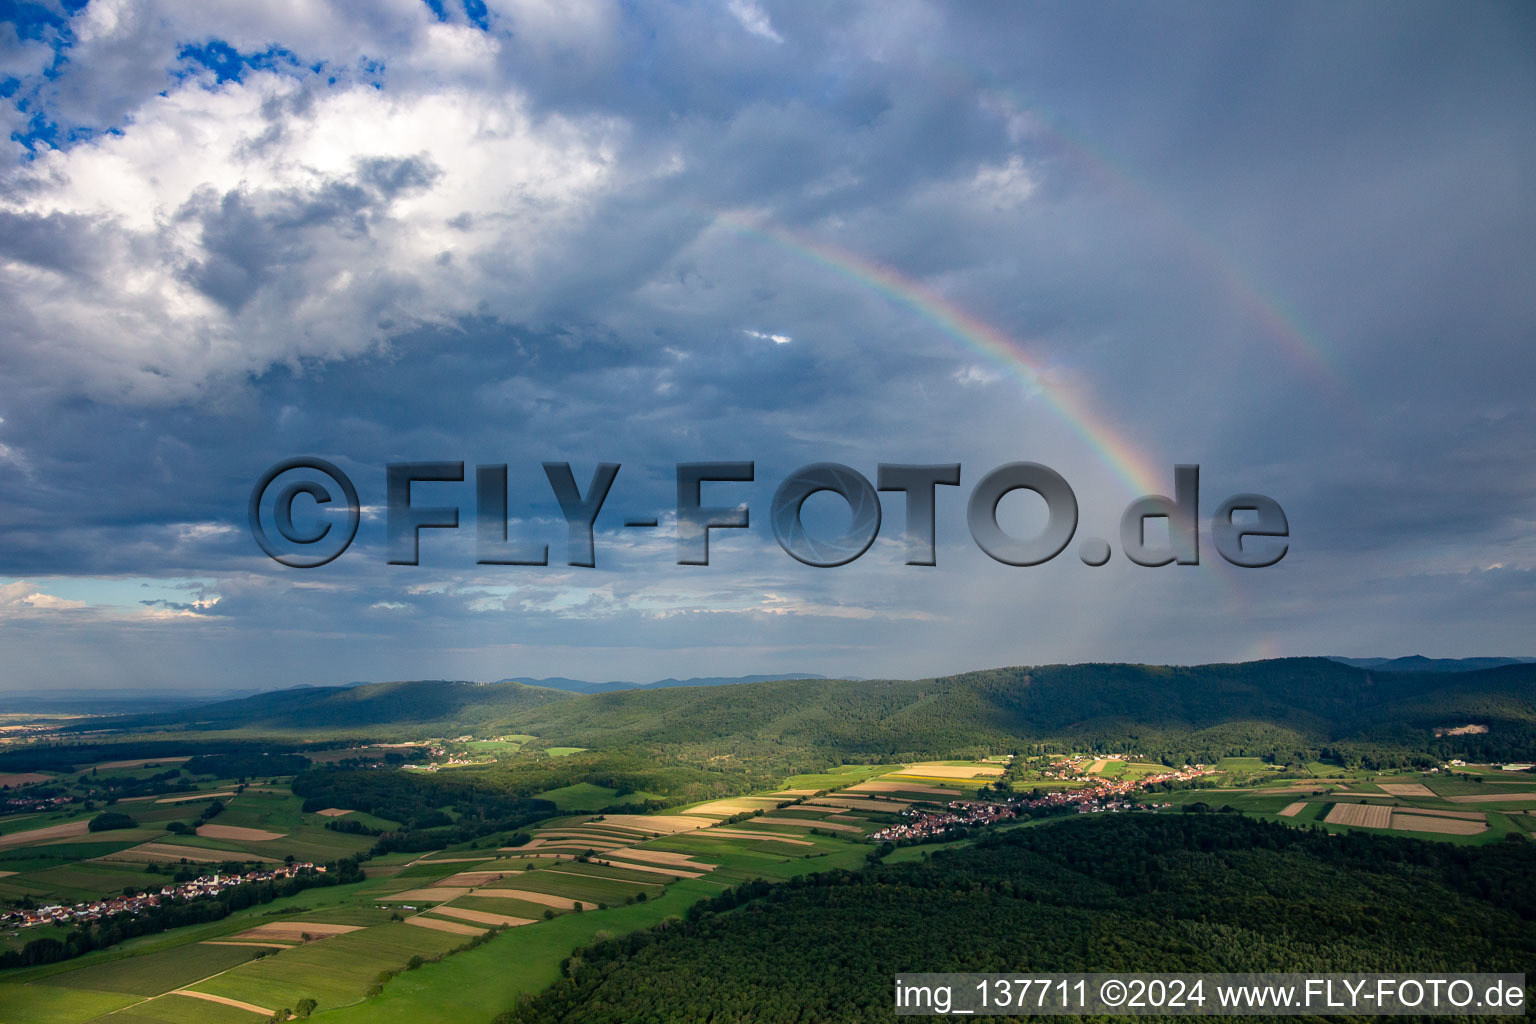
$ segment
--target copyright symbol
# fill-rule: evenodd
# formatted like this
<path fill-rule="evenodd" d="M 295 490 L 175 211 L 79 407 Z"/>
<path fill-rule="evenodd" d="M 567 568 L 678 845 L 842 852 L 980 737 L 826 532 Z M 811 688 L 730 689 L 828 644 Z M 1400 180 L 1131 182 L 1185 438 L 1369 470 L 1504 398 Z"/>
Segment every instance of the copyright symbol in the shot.
<path fill-rule="evenodd" d="M 248 518 L 253 537 L 264 552 L 280 564 L 296 568 L 315 568 L 330 562 L 346 550 L 354 539 L 360 520 L 360 502 L 354 485 L 344 472 L 326 460 L 309 457 L 295 457 L 280 462 L 269 469 L 257 482 L 251 493 L 248 506 Z M 261 509 L 268 490 L 281 475 L 297 469 L 308 469 L 327 476 L 340 488 L 347 504 L 347 523 L 325 547 L 335 547 L 330 553 L 304 557 L 280 550 L 266 533 L 261 521 Z M 293 521 L 293 504 L 298 495 L 307 494 L 318 504 L 328 504 L 333 500 L 331 492 L 324 484 L 309 480 L 300 480 L 288 484 L 278 491 L 273 507 L 273 519 L 278 532 L 284 540 L 297 547 L 313 547 L 331 535 L 332 522 L 323 522 L 312 532 L 301 531 Z"/>
<path fill-rule="evenodd" d="M 1114 1007 L 1121 1005 L 1125 1001 L 1127 993 L 1125 983 L 1117 980 L 1111 979 L 1102 984 L 1100 990 L 1100 1000 L 1105 1006 Z"/>

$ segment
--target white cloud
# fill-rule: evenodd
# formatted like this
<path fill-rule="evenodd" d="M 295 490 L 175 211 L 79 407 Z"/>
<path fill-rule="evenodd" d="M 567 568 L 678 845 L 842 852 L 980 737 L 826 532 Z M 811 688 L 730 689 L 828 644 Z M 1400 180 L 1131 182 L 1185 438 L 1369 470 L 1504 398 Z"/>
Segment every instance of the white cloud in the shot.
<path fill-rule="evenodd" d="M 988 165 L 979 168 L 970 183 L 971 190 L 979 200 L 995 207 L 1006 208 L 1020 205 L 1035 194 L 1038 184 L 1020 156 L 1014 154 L 1005 163 Z"/>
<path fill-rule="evenodd" d="M 975 387 L 991 385 L 1005 378 L 1004 374 L 999 371 L 973 364 L 969 364 L 960 368 L 952 374 L 952 379 L 964 387 Z"/>
<path fill-rule="evenodd" d="M 50 611 L 74 610 L 88 607 L 84 601 L 63 599 L 38 590 L 34 584 L 24 580 L 20 580 L 7 584 L 0 584 L 0 615 L 31 610 Z"/>
<path fill-rule="evenodd" d="M 782 43 L 783 39 L 774 29 L 766 13 L 754 0 L 729 0 L 728 9 L 746 30 L 752 34 L 775 43 Z"/>
<path fill-rule="evenodd" d="M 762 332 L 749 329 L 743 329 L 742 333 L 754 338 L 762 340 L 769 340 L 779 345 L 788 344 L 794 339 L 787 335 L 782 334 Z"/>
<path fill-rule="evenodd" d="M 554 253 L 585 225 L 595 198 L 613 185 L 625 126 L 613 118 L 535 113 L 521 92 L 494 72 L 498 41 L 465 25 L 421 25 L 399 58 L 401 80 L 421 79 L 422 88 L 375 89 L 369 83 L 259 71 L 213 88 L 210 76 L 188 79 L 134 106 L 121 130 L 63 150 L 45 151 L 0 182 L 0 213 L 9 242 L 0 248 L 0 295 L 12 313 L 0 333 L 1 345 L 96 396 L 139 403 L 193 399 L 214 380 L 261 372 L 273 364 L 345 357 L 376 349 L 404 330 L 476 312 L 536 316 Z M 90 42 L 120 34 L 131 9 L 91 4 Z"/>

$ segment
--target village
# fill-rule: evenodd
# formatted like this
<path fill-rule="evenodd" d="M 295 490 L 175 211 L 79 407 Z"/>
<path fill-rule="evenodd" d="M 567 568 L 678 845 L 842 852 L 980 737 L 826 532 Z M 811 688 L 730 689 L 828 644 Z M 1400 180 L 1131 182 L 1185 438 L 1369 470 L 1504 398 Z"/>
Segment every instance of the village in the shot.
<path fill-rule="evenodd" d="M 125 913 L 142 913 L 166 902 L 212 896 L 238 885 L 288 879 L 307 872 L 325 873 L 326 867 L 308 861 L 238 874 L 214 874 L 179 883 L 167 884 L 159 889 L 69 905 L 51 905 L 28 909 L 17 909 L 0 913 L 0 928 L 24 928 L 39 925 L 67 925 L 101 920 Z"/>
<path fill-rule="evenodd" d="M 1101 813 L 1167 807 L 1168 803 L 1155 804 L 1141 803 L 1131 799 L 1131 794 L 1154 784 L 1191 781 L 1217 772 L 1201 763 L 1133 779 L 1104 779 L 1085 774 L 1081 757 L 1071 757 L 1053 763 L 1042 773 L 1046 778 L 1066 780 L 1074 779 L 1093 780 L 1085 787 L 1041 792 L 1037 795 L 1012 797 L 1002 801 L 949 801 L 945 812 L 936 812 L 910 807 L 900 812 L 906 821 L 872 833 L 869 837 L 876 842 L 899 842 L 934 838 L 958 829 L 992 825 L 1041 809 L 1067 809 L 1082 813 Z"/>

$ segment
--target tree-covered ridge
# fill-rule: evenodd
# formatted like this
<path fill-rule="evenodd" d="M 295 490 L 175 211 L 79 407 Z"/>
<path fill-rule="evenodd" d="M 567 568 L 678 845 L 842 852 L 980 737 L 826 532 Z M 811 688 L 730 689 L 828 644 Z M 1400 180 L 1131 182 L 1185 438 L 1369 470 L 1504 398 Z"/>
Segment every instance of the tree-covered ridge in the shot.
<path fill-rule="evenodd" d="M 205 729 L 237 728 L 335 730 L 381 727 L 386 735 L 389 726 L 438 724 L 467 728 L 488 724 L 539 704 L 570 699 L 570 695 L 558 690 L 526 686 L 516 682 L 486 683 L 440 680 L 417 680 L 342 687 L 300 687 L 207 704 L 170 712 L 120 717 L 111 721 L 115 728 L 142 730 L 170 727 Z M 82 731 L 100 728 L 100 721 L 77 727 Z"/>
<path fill-rule="evenodd" d="M 1324 757 L 1380 769 L 1459 758 L 1472 761 L 1525 760 L 1536 756 L 1536 664 L 1458 673 L 1373 672 L 1317 657 L 1191 667 L 1094 664 L 1007 668 L 922 680 L 790 680 L 724 686 L 617 692 L 578 696 L 511 683 L 416 682 L 288 691 L 155 716 L 92 722 L 91 727 L 182 729 L 193 743 L 199 730 L 258 729 L 299 736 L 320 731 L 374 739 L 418 737 L 427 731 L 533 734 L 541 745 L 627 750 L 660 763 L 683 762 L 719 771 L 794 772 L 847 762 L 889 762 L 1039 748 L 1134 752 L 1174 764 L 1231 755 L 1268 757 L 1284 763 Z M 1472 722 L 1489 726 L 1487 733 L 1436 737 L 1435 730 Z"/>
<path fill-rule="evenodd" d="M 644 745 L 688 753 L 779 759 L 786 765 L 804 764 L 792 752 L 835 752 L 845 760 L 887 761 L 996 751 L 1034 742 L 1055 742 L 1072 749 L 1133 750 L 1171 762 L 1210 761 L 1224 755 L 1273 756 L 1282 761 L 1327 750 L 1340 758 L 1387 766 L 1418 752 L 1427 761 L 1472 755 L 1481 760 L 1529 756 L 1536 747 L 1536 666 L 1515 666 L 1448 677 L 1443 674 L 1372 673 L 1324 659 L 1282 659 L 1264 662 L 1186 667 L 1098 664 L 1000 669 L 929 680 L 772 682 L 717 689 L 605 694 L 539 706 L 513 718 L 515 726 L 548 742 L 583 746 Z M 1494 726 L 1487 735 L 1434 738 L 1434 728 L 1470 718 Z"/>
<path fill-rule="evenodd" d="M 334 806 L 365 811 L 399 822 L 437 821 L 442 807 L 450 807 L 456 815 L 491 820 L 524 813 L 530 804 L 548 804 L 528 799 L 541 792 L 584 782 L 616 790 L 618 797 L 637 792 L 653 793 L 664 804 L 681 804 L 740 794 L 776 784 L 777 777 L 749 773 L 738 767 L 708 769 L 637 753 L 609 751 L 515 760 L 480 769 L 425 774 L 405 771 L 324 767 L 311 769 L 294 777 L 293 791 L 304 798 L 306 812 Z"/>
<path fill-rule="evenodd" d="M 1517 840 L 1473 849 L 1366 835 L 1332 836 L 1218 814 L 1162 814 L 1080 818 L 1048 826 L 1023 828 L 919 862 L 813 876 L 782 885 L 750 884 L 694 909 L 687 920 L 594 944 L 572 955 L 558 984 L 501 1018 L 501 1024 L 529 1022 L 852 1022 L 890 1018 L 892 978 L 903 972 L 1152 971 L 1536 971 L 1536 844 Z"/>

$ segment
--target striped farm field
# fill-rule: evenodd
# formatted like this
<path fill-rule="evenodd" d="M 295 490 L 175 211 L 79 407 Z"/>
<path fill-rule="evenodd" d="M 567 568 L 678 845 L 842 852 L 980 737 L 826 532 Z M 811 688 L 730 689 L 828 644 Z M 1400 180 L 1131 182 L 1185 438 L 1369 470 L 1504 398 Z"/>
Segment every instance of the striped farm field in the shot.
<path fill-rule="evenodd" d="M 431 913 L 438 913 L 449 907 L 459 910 L 469 910 L 518 919 L 537 921 L 544 920 L 545 912 L 551 909 L 547 905 L 507 898 L 482 898 L 478 893 L 435 908 Z"/>
<path fill-rule="evenodd" d="M 0 848 L 29 845 L 52 839 L 80 836 L 88 833 L 88 820 L 83 820 L 0 835 Z"/>
<path fill-rule="evenodd" d="M 783 801 L 769 797 L 740 797 L 713 801 L 687 809 L 682 813 L 692 815 L 715 815 L 728 816 L 740 813 L 775 808 Z"/>
<path fill-rule="evenodd" d="M 217 839 L 228 839 L 250 841 L 269 841 L 283 838 L 286 833 L 271 832 L 262 829 L 216 824 L 205 824 L 197 827 L 196 834 L 203 837 Z"/>
<path fill-rule="evenodd" d="M 1391 817 L 1391 827 L 1396 830 L 1452 835 L 1475 835 L 1487 830 L 1487 822 L 1460 818 L 1404 813 L 1396 810 Z"/>
<path fill-rule="evenodd" d="M 158 862 L 177 862 L 184 859 L 193 863 L 218 863 L 229 860 L 276 862 L 275 858 L 259 856 L 243 852 L 190 846 L 175 843 L 149 842 L 105 856 L 100 860 L 143 863 Z"/>
<path fill-rule="evenodd" d="M 256 1005 L 239 1000 L 188 990 L 178 990 L 170 994 L 196 999 L 201 1001 L 219 1004 L 250 1013 L 271 1015 L 275 1013 L 273 1009 Z"/>
<path fill-rule="evenodd" d="M 403 923 L 413 926 L 427 928 L 446 933 L 470 936 L 480 935 L 488 929 L 484 927 L 418 915 L 406 919 Z"/>
<path fill-rule="evenodd" d="M 603 823 L 618 827 L 628 826 L 634 829 L 658 835 L 670 834 L 689 831 L 707 826 L 709 823 L 696 817 L 685 815 L 606 815 Z"/>
<path fill-rule="evenodd" d="M 517 879 L 475 890 L 475 895 L 483 895 L 506 889 L 532 891 L 589 902 L 622 903 L 629 897 L 649 888 L 637 882 L 591 876 L 580 876 L 542 869 L 521 874 Z"/>
<path fill-rule="evenodd" d="M 1437 799 L 1437 794 L 1421 783 L 1383 783 L 1376 784 L 1383 792 L 1396 796 Z"/>
<path fill-rule="evenodd" d="M 713 866 L 695 861 L 689 854 L 650 849 L 629 849 L 609 854 L 611 860 L 636 861 L 670 867 L 677 867 L 689 870 L 708 870 Z"/>
<path fill-rule="evenodd" d="M 598 879 L 632 885 L 655 888 L 665 886 L 665 882 L 654 878 L 622 876 L 615 874 L 599 874 L 595 872 L 579 872 L 563 870 L 559 868 L 545 868 L 539 878 L 548 875 L 565 876 L 573 878 Z M 604 865 L 587 864 L 577 865 L 573 862 L 573 866 L 593 867 L 600 871 L 613 871 Z"/>
<path fill-rule="evenodd" d="M 1401 808 L 1402 812 L 1440 817 L 1457 818 L 1486 822 L 1487 816 L 1485 812 L 1475 811 L 1461 811 L 1414 807 L 1412 808 Z"/>
<path fill-rule="evenodd" d="M 533 834 L 536 839 L 574 838 L 606 842 L 632 842 L 641 836 L 639 832 L 624 832 L 614 829 L 583 828 L 575 826 L 540 830 Z"/>
<path fill-rule="evenodd" d="M 999 765 L 954 765 L 926 763 L 908 766 L 898 773 L 893 773 L 895 777 L 909 778 L 966 779 L 1001 776 L 1005 770 Z"/>
<path fill-rule="evenodd" d="M 442 906 L 433 911 L 435 915 L 446 916 L 480 924 L 514 927 L 534 923 L 535 919 L 515 917 L 506 915 L 451 906 Z"/>
<path fill-rule="evenodd" d="M 467 895 L 470 890 L 466 887 L 426 887 L 389 894 L 382 894 L 375 897 L 376 901 L 385 902 L 425 903 L 446 902 Z"/>
<path fill-rule="evenodd" d="M 301 942 L 361 930 L 360 926 L 301 921 L 283 921 L 263 924 L 231 936 L 234 940 L 270 940 L 282 942 Z"/>
<path fill-rule="evenodd" d="M 605 852 L 623 847 L 628 844 L 623 842 L 595 840 L 588 838 L 557 838 L 551 839 L 535 838 L 526 843 L 526 848 L 532 850 L 553 850 L 580 853 L 589 850 L 596 852 Z"/>
<path fill-rule="evenodd" d="M 884 811 L 891 813 L 897 813 L 910 805 L 911 801 L 889 798 L 880 800 L 870 799 L 828 797 L 819 799 L 813 802 L 812 806 L 821 806 L 843 810 Z"/>
<path fill-rule="evenodd" d="M 960 795 L 960 790 L 914 782 L 904 782 L 880 779 L 866 782 L 838 791 L 839 794 L 882 793 L 914 793 L 924 795 L 937 795 L 951 798 Z"/>
<path fill-rule="evenodd" d="M 697 871 L 679 867 L 665 867 L 653 864 L 622 864 L 612 861 L 597 861 L 593 862 L 604 866 L 619 867 L 656 876 L 664 876 L 675 879 L 696 879 L 702 877 L 707 870 L 713 869 L 714 865 L 696 864 Z"/>
<path fill-rule="evenodd" d="M 475 896 L 482 899 L 497 898 L 515 899 L 528 903 L 534 903 L 557 909 L 575 909 L 577 903 L 595 905 L 599 900 L 581 900 L 534 891 L 505 888 L 487 888 L 476 891 Z"/>
<path fill-rule="evenodd" d="M 1307 801 L 1298 801 L 1289 804 L 1277 813 L 1283 817 L 1293 817 L 1300 813 L 1307 805 Z"/>
<path fill-rule="evenodd" d="M 159 798 L 155 802 L 159 804 L 177 804 L 200 801 L 209 801 L 215 799 L 222 799 L 233 798 L 236 794 L 232 791 L 219 791 L 187 794 L 169 797 Z"/>
<path fill-rule="evenodd" d="M 633 867 L 623 867 L 607 863 L 570 861 L 556 866 L 547 866 L 537 869 L 543 871 L 553 871 L 565 874 L 594 877 L 654 885 L 665 883 L 658 880 L 654 874 L 641 871 Z"/>
<path fill-rule="evenodd" d="M 419 863 L 405 866 L 389 875 L 390 885 L 398 889 L 405 889 L 423 885 L 436 884 L 438 880 L 453 874 L 456 869 L 453 865 L 440 865 L 428 863 Z"/>
<path fill-rule="evenodd" d="M 1515 793 L 1496 793 L 1492 794 L 1453 796 L 1445 798 L 1452 802 L 1466 804 L 1475 803 L 1536 803 L 1536 793 L 1519 794 Z"/>
<path fill-rule="evenodd" d="M 839 808 L 829 807 L 806 803 L 800 803 L 770 812 L 777 816 L 813 820 L 837 812 Z"/>
<path fill-rule="evenodd" d="M 754 841 L 803 846 L 815 846 L 811 841 L 792 837 L 788 834 L 716 828 L 708 831 L 705 835 L 716 837 L 726 837 Z"/>
<path fill-rule="evenodd" d="M 763 825 L 808 828 L 820 828 L 857 834 L 863 831 L 856 826 L 836 822 L 820 821 L 804 818 L 769 817 L 762 816 L 740 824 L 745 825 Z"/>
<path fill-rule="evenodd" d="M 512 876 L 522 874 L 518 870 L 482 870 L 462 871 L 447 877 L 435 884 L 452 887 L 477 887 Z"/>
<path fill-rule="evenodd" d="M 1338 803 L 1332 808 L 1324 819 L 1326 823 L 1370 828 L 1385 829 L 1391 827 L 1392 807 L 1384 805 Z"/>

